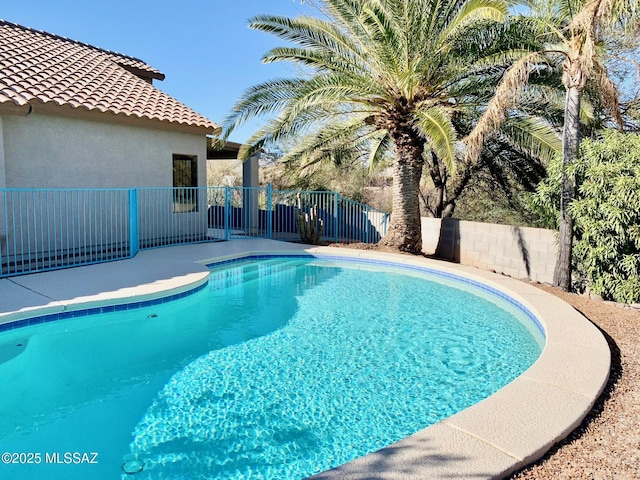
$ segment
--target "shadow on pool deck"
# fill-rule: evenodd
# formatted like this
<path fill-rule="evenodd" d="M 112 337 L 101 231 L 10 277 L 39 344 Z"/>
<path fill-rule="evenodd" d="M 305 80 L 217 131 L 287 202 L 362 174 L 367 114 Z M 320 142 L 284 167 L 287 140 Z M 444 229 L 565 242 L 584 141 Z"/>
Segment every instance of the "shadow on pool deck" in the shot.
<path fill-rule="evenodd" d="M 360 480 L 364 479 L 377 480 L 423 480 L 429 478 L 447 479 L 474 478 L 480 479 L 493 478 L 504 473 L 494 469 L 497 463 L 508 467 L 507 462 L 497 462 L 493 453 L 487 450 L 488 458 L 479 458 L 476 450 L 469 445 L 465 445 L 466 438 L 461 437 L 461 443 L 454 445 L 449 449 L 443 446 L 439 440 L 419 433 L 402 441 L 349 463 L 309 478 L 314 480 L 329 479 Z M 442 433 L 436 425 L 434 429 L 434 436 Z M 470 454 L 461 453 L 468 449 Z"/>

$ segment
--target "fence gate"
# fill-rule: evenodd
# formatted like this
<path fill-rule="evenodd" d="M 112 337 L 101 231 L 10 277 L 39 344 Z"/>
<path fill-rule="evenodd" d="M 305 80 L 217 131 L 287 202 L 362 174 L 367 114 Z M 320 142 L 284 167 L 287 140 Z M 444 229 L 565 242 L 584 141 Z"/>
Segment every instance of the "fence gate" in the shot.
<path fill-rule="evenodd" d="M 208 205 L 208 224 L 210 237 L 223 240 L 247 238 L 271 238 L 271 187 L 209 187 L 207 191 Z"/>

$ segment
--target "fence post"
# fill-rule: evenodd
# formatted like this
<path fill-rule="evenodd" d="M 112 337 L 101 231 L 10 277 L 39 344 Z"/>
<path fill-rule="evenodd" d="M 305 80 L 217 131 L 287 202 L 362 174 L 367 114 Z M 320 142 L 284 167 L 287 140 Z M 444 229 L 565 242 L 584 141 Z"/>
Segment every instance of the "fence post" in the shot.
<path fill-rule="evenodd" d="M 4 255 L 6 255 L 7 270 L 6 268 L 7 276 L 10 272 L 10 263 L 9 250 L 10 238 L 8 226 L 8 189 L 0 189 L 2 196 L 3 216 L 0 220 L 0 278 L 4 276 L 3 261 L 4 263 Z M 3 244 L 4 246 L 4 252 L 3 249 Z"/>
<path fill-rule="evenodd" d="M 370 243 L 370 237 L 369 226 L 370 222 L 369 217 L 369 207 L 370 206 L 366 205 L 365 224 L 365 238 L 364 243 Z"/>
<path fill-rule="evenodd" d="M 339 217 L 338 204 L 339 206 L 338 197 L 338 192 L 334 190 L 334 203 L 335 225 L 335 243 L 339 243 Z"/>
<path fill-rule="evenodd" d="M 229 239 L 229 218 L 230 214 L 229 207 L 229 187 L 225 185 L 225 193 L 224 216 L 224 222 L 225 236 L 225 240 L 228 241 Z"/>
<path fill-rule="evenodd" d="M 388 228 L 388 224 L 390 215 L 389 214 L 385 212 L 384 214 L 383 227 L 383 233 L 382 237 L 384 237 L 386 234 Z"/>
<path fill-rule="evenodd" d="M 129 189 L 129 230 L 130 258 L 135 256 L 139 249 L 139 233 L 138 210 L 138 193 L 137 189 Z"/>
<path fill-rule="evenodd" d="M 267 187 L 267 238 L 273 239 L 273 215 L 272 192 L 272 184 L 268 182 Z"/>

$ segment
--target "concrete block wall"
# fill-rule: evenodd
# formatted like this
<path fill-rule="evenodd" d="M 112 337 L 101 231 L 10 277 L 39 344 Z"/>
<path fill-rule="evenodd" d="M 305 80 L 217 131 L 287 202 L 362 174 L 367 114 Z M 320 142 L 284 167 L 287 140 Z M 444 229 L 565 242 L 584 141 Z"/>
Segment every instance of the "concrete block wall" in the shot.
<path fill-rule="evenodd" d="M 464 221 L 452 218 L 440 219 L 422 218 L 423 251 L 462 264 L 486 270 L 492 270 L 516 278 L 548 283 L 552 283 L 557 251 L 556 233 L 552 230 Z"/>

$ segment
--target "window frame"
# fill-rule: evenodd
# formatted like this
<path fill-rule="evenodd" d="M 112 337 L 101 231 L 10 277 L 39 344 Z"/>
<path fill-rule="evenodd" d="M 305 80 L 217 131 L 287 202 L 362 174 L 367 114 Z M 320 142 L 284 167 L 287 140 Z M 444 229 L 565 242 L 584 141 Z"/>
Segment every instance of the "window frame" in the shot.
<path fill-rule="evenodd" d="M 198 155 L 177 154 L 172 154 L 173 178 L 173 213 L 198 212 Z M 180 164 L 184 162 L 189 162 L 188 167 Z"/>

